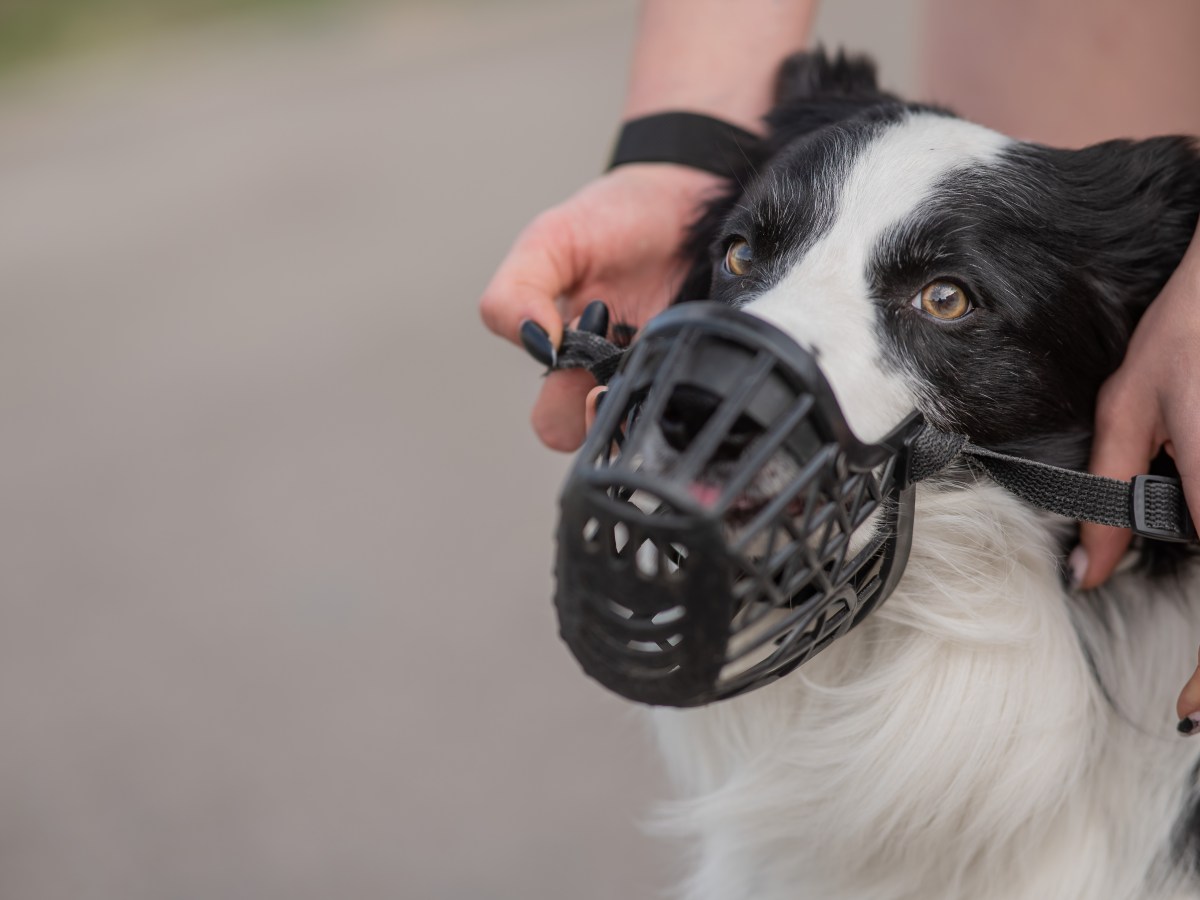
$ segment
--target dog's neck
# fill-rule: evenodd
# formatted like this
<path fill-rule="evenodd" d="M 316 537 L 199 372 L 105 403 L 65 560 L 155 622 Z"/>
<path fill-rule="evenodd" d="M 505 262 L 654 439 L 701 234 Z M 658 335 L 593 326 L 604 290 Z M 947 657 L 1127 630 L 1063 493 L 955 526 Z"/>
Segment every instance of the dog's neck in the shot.
<path fill-rule="evenodd" d="M 911 559 L 896 593 L 864 624 L 796 673 L 746 696 L 695 711 L 661 711 L 654 717 L 665 755 L 685 798 L 666 817 L 676 829 L 698 835 L 706 849 L 689 898 L 937 898 L 1050 896 L 1038 891 L 1054 885 L 1059 897 L 1136 897 L 1145 884 L 1113 885 L 1111 872 L 1141 873 L 1169 834 L 1129 836 L 1118 818 L 1144 798 L 1124 794 L 1151 789 L 1128 771 L 1107 788 L 1096 785 L 1095 771 L 1113 757 L 1126 766 L 1145 767 L 1142 744 L 1125 754 L 1111 732 L 1112 712 L 1082 649 L 1052 547 L 1051 522 L 999 489 L 987 484 L 961 489 L 920 488 Z M 1088 867 L 1071 861 L 1109 859 L 1120 852 L 1136 856 L 1122 865 Z M 1163 809 L 1158 828 L 1173 818 Z"/>

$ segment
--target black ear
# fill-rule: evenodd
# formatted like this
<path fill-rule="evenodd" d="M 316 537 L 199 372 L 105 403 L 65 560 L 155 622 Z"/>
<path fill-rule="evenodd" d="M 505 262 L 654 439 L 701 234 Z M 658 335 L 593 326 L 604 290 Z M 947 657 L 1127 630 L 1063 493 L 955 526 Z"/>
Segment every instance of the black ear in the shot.
<path fill-rule="evenodd" d="M 878 88 L 875 63 L 866 56 L 848 56 L 841 49 L 831 59 L 822 47 L 813 51 L 794 54 L 784 61 L 777 77 L 775 106 L 767 118 L 774 147 L 779 148 L 799 136 L 853 116 L 873 107 L 898 103 L 899 98 Z"/>
<path fill-rule="evenodd" d="M 877 107 L 895 105 L 901 102 L 895 96 L 878 89 L 873 61 L 864 56 L 847 56 L 841 49 L 832 58 L 819 46 L 814 51 L 795 53 L 782 63 L 776 81 L 775 105 L 768 115 L 767 161 L 795 138 Z M 709 251 L 726 217 L 749 184 L 734 184 L 703 205 L 681 250 L 682 258 L 689 263 L 689 272 L 674 302 L 704 298 L 708 294 L 711 277 Z"/>
<path fill-rule="evenodd" d="M 845 97 L 876 94 L 878 89 L 875 64 L 869 57 L 859 55 L 847 56 L 841 48 L 831 60 L 822 46 L 810 52 L 798 52 L 785 59 L 780 68 L 776 81 L 775 102 L 779 104 L 800 100 L 811 100 L 832 97 Z"/>
<path fill-rule="evenodd" d="M 1012 152 L 1023 181 L 1010 201 L 1025 196 L 1036 200 L 1037 217 L 1027 223 L 1041 229 L 1062 258 L 1061 263 L 1073 270 L 1100 299 L 1108 314 L 1122 321 L 1125 337 L 1174 271 L 1195 233 L 1200 206 L 1200 149 L 1193 137 L 1171 136 L 1138 141 L 1114 140 L 1073 151 L 1028 145 Z"/>

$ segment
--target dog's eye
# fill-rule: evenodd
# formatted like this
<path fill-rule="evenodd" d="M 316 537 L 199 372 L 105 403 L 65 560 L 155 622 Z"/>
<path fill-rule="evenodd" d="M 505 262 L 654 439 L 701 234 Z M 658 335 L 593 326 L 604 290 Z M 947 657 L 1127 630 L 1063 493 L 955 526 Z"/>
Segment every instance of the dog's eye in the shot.
<path fill-rule="evenodd" d="M 730 244 L 727 250 L 724 263 L 726 271 L 733 275 L 740 276 L 747 274 L 753 262 L 753 254 L 748 243 L 742 239 L 735 239 Z"/>
<path fill-rule="evenodd" d="M 974 308 L 964 290 L 957 284 L 947 281 L 935 281 L 925 286 L 912 302 L 914 307 L 939 320 L 953 320 L 963 317 Z"/>

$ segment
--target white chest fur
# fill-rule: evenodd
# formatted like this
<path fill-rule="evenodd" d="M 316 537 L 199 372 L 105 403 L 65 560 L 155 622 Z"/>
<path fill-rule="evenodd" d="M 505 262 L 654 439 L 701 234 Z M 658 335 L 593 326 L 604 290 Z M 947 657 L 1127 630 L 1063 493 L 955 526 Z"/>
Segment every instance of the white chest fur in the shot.
<path fill-rule="evenodd" d="M 680 798 L 664 811 L 663 826 L 696 846 L 697 863 L 684 895 L 691 900 L 921 900 L 1039 898 L 1091 900 L 1200 896 L 1170 859 L 1171 832 L 1185 805 L 1191 769 L 1200 750 L 1174 734 L 1170 705 L 1192 666 L 1200 622 L 1194 604 L 1156 595 L 1130 574 L 1118 579 L 1107 596 L 1070 597 L 1061 585 L 1046 521 L 992 485 L 964 490 L 921 489 L 912 557 L 898 591 L 870 619 L 803 669 L 746 696 L 695 711 L 656 710 L 652 718 Z M 1089 665 L 1095 665 L 1114 702 L 1107 700 Z"/>

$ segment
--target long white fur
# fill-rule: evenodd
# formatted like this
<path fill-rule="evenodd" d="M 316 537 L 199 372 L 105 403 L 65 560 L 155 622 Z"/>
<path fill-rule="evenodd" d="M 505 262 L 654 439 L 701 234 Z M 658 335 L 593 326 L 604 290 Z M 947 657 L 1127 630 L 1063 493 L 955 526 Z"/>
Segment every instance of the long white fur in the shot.
<path fill-rule="evenodd" d="M 874 615 L 802 669 L 763 689 L 695 711 L 655 710 L 653 722 L 679 797 L 661 817 L 662 829 L 688 839 L 697 852 L 692 876 L 682 890 L 687 900 L 1015 900 L 1170 900 L 1200 896 L 1196 881 L 1170 863 L 1171 830 L 1183 811 L 1199 750 L 1174 732 L 1170 702 L 1194 664 L 1200 614 L 1187 600 L 1188 582 L 1149 587 L 1138 576 L 1124 572 L 1100 595 L 1075 595 L 1064 589 L 1054 552 L 1057 523 L 988 482 L 966 488 L 919 485 L 912 555 L 899 588 Z M 836 224 L 779 285 L 748 306 L 816 349 L 853 427 L 869 441 L 898 423 L 922 388 L 884 365 L 865 288 L 867 250 L 882 230 L 919 205 L 941 173 L 956 166 L 987 163 L 1004 139 L 956 120 L 916 115 L 882 134 L 849 172 Z M 1112 698 L 1106 699 L 1089 665 L 1085 643 Z"/>

